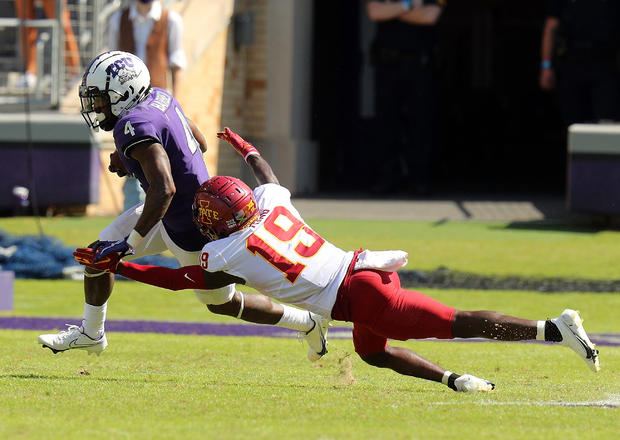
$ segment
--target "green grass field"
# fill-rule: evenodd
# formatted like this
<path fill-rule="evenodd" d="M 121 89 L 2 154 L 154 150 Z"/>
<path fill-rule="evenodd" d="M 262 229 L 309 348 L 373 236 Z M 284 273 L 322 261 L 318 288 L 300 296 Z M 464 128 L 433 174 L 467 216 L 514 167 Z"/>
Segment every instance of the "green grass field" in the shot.
<path fill-rule="evenodd" d="M 190 336 L 120 333 L 108 333 L 110 346 L 100 358 L 76 351 L 55 355 L 36 344 L 37 331 L 0 330 L 0 439 L 65 439 L 69 438 L 134 439 L 208 438 L 213 439 L 455 439 L 486 438 L 503 439 L 576 438 L 616 439 L 620 430 L 620 347 L 601 347 L 601 372 L 595 375 L 569 348 L 517 343 L 468 343 L 413 341 L 399 343 L 454 371 L 470 373 L 495 381 L 497 388 L 492 394 L 460 395 L 443 386 L 370 367 L 356 357 L 350 340 L 332 339 L 328 356 L 312 365 L 305 358 L 305 348 L 295 340 L 282 338 Z M 616 278 L 620 232 L 576 230 L 565 228 L 513 228 L 497 223 L 352 222 L 323 220 L 310 222 L 317 231 L 343 248 L 404 249 L 410 253 L 409 268 L 432 269 L 441 266 L 478 273 L 597 278 Z M 620 294 L 573 292 L 557 294 L 505 291 L 461 291 L 432 289 L 424 292 L 459 309 L 493 309 L 537 320 L 558 315 L 565 307 L 580 309 L 590 333 L 620 333 Z M 143 319 L 213 322 L 235 322 L 209 313 L 189 292 L 172 293 L 130 282 L 118 282 L 109 304 L 108 319 Z M 70 281 L 15 280 L 15 311 L 0 312 L 0 316 L 80 317 L 84 300 L 80 282 Z M 73 247 L 91 242 L 109 219 L 42 219 L 45 232 Z M 0 229 L 16 233 L 37 233 L 33 219 L 0 219 Z"/>
<path fill-rule="evenodd" d="M 432 222 L 315 220 L 309 219 L 310 225 L 320 234 L 336 245 L 347 250 L 365 248 L 374 250 L 403 249 L 409 253 L 408 269 L 432 270 L 442 266 L 455 270 L 480 274 L 515 275 L 538 277 L 556 276 L 577 278 L 618 279 L 617 263 L 620 259 L 620 232 L 573 227 L 569 225 L 532 223 L 530 227 L 525 224 L 457 222 L 436 223 Z M 84 246 L 95 240 L 100 230 L 110 222 L 112 218 L 43 218 L 41 222 L 45 233 L 57 237 L 69 246 Z M 0 218 L 0 230 L 21 234 L 38 234 L 36 223 L 30 218 Z"/>

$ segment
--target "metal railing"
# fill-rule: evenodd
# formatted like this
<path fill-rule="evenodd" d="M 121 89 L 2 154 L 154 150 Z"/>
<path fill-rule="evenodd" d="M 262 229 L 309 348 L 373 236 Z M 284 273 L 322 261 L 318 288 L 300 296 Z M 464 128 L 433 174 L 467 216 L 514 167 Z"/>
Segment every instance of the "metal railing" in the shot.
<path fill-rule="evenodd" d="M 55 1 L 56 18 L 46 18 L 42 8 L 35 7 L 35 18 L 21 19 L 16 16 L 15 1 L 27 2 L 32 0 L 0 0 L 0 111 L 14 111 L 27 104 L 35 108 L 56 108 L 65 94 L 78 81 L 83 69 L 91 59 L 105 48 L 107 21 L 110 15 L 125 3 L 120 0 L 77 0 Z M 24 57 L 21 51 L 20 34 L 23 27 L 33 28 L 37 30 L 36 49 L 36 80 L 29 83 L 25 77 L 26 70 Z M 62 17 L 66 15 L 65 8 L 68 13 L 70 30 L 75 37 L 78 53 L 68 53 L 65 45 L 66 35 Z M 66 61 L 69 56 L 79 59 L 78 66 L 69 66 Z"/>
<path fill-rule="evenodd" d="M 43 10 L 40 6 L 41 0 L 0 0 L 0 111 L 14 111 L 27 104 L 35 108 L 57 108 L 64 95 L 78 82 L 83 69 L 94 57 L 106 49 L 108 20 L 113 13 L 134 0 L 55 0 L 56 18 L 46 18 Z M 20 30 L 24 27 L 37 28 L 36 53 L 37 63 L 36 82 L 30 85 L 23 83 L 23 77 L 26 72 L 25 63 L 20 48 Z M 66 37 L 62 18 L 68 10 L 70 28 L 76 40 L 78 54 L 68 53 L 65 43 Z M 35 4 L 36 18 L 22 19 L 16 17 L 15 2 L 31 2 Z M 66 61 L 68 55 L 80 58 L 77 70 L 72 72 Z M 166 7 L 179 0 L 165 0 L 161 2 Z"/>
<path fill-rule="evenodd" d="M 50 47 L 51 59 L 58 58 L 59 47 L 57 35 L 58 31 L 58 21 L 51 19 L 29 20 L 22 20 L 15 18 L 0 18 L 0 28 L 15 28 L 16 35 L 21 25 L 35 28 L 40 31 L 36 43 L 37 53 L 37 77 L 42 79 L 49 75 L 50 79 L 50 87 L 47 88 L 50 102 L 57 103 L 57 94 L 50 92 L 59 83 L 58 71 L 52 67 L 52 63 L 46 63 L 44 54 L 47 47 Z M 20 101 L 19 97 L 27 93 L 34 93 L 34 98 L 43 100 L 44 90 L 44 81 L 39 81 L 31 87 L 18 85 L 19 81 L 25 73 L 24 64 L 19 55 L 14 57 L 4 56 L 0 63 L 2 67 L 0 71 L 0 94 L 5 96 L 4 102 L 15 102 Z"/>

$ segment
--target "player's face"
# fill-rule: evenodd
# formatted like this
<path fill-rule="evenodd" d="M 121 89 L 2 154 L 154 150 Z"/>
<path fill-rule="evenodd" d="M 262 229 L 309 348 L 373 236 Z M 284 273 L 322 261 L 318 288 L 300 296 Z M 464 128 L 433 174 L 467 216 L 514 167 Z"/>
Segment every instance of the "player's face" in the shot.
<path fill-rule="evenodd" d="M 102 120 L 111 115 L 111 111 L 109 105 L 109 99 L 104 96 L 98 96 L 93 98 L 92 103 L 92 107 L 93 111 L 97 114 L 98 119 Z"/>
<path fill-rule="evenodd" d="M 82 107 L 82 114 L 88 125 L 95 130 L 101 128 L 106 131 L 112 130 L 117 119 L 113 115 L 110 104 L 110 97 L 106 94 L 101 95 L 90 94 L 81 92 L 80 95 Z"/>

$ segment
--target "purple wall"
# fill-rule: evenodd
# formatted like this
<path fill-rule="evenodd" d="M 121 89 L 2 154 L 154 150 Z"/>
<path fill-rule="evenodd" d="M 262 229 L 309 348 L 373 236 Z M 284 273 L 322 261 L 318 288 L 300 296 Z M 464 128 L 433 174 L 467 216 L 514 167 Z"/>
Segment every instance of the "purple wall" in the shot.
<path fill-rule="evenodd" d="M 99 202 L 99 176 L 101 167 L 98 149 L 90 145 L 70 144 L 61 145 L 57 144 L 36 144 L 33 148 L 33 171 L 39 206 L 60 205 L 82 205 Z M 28 148 L 26 144 L 2 143 L 0 147 L 0 209 L 14 208 L 14 200 L 12 192 L 14 186 L 23 186 L 33 190 L 30 181 L 28 159 Z"/>

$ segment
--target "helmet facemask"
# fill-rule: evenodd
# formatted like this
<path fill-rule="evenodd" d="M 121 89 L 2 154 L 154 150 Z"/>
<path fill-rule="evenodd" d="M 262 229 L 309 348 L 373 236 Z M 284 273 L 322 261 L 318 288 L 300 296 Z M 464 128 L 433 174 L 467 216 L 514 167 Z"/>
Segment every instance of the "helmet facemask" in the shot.
<path fill-rule="evenodd" d="M 106 131 L 111 131 L 118 120 L 118 116 L 113 114 L 112 105 L 127 99 L 127 96 L 120 95 L 116 92 L 111 90 L 102 92 L 96 87 L 90 87 L 81 85 L 79 89 L 79 93 L 82 109 L 81 113 L 87 124 L 96 131 L 100 128 Z"/>

